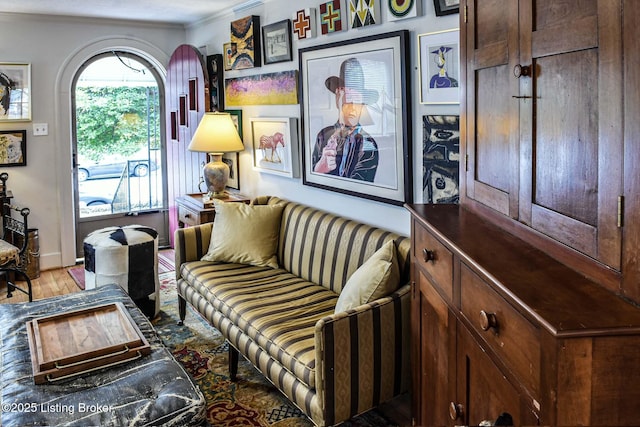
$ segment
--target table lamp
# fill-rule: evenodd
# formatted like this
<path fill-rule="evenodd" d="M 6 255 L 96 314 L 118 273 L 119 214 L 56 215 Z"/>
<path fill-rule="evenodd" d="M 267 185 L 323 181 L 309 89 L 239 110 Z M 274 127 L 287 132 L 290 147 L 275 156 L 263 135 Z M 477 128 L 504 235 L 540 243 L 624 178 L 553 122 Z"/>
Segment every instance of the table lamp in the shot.
<path fill-rule="evenodd" d="M 222 161 L 222 154 L 229 152 L 236 152 L 244 150 L 244 146 L 233 121 L 229 113 L 217 112 L 206 112 L 202 118 L 194 134 L 187 149 L 191 151 L 210 153 L 211 161 L 204 166 L 203 173 L 203 177 L 208 190 L 208 198 L 227 198 L 228 194 L 225 189 L 229 177 L 230 171 L 229 166 Z"/>

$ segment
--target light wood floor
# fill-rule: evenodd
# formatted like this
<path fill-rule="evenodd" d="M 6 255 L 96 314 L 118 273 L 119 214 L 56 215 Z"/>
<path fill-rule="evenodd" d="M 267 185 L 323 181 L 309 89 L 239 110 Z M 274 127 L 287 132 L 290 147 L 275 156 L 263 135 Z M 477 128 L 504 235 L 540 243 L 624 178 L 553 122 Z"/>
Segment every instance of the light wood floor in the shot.
<path fill-rule="evenodd" d="M 40 276 L 32 280 L 33 300 L 39 299 L 81 291 L 72 278 L 68 273 L 66 268 L 61 268 L 51 270 L 41 271 Z M 0 304 L 22 302 L 28 301 L 27 295 L 19 291 L 13 292 L 12 298 L 7 298 L 6 291 L 6 283 L 0 279 Z M 18 285 L 26 283 L 23 282 L 17 282 Z"/>

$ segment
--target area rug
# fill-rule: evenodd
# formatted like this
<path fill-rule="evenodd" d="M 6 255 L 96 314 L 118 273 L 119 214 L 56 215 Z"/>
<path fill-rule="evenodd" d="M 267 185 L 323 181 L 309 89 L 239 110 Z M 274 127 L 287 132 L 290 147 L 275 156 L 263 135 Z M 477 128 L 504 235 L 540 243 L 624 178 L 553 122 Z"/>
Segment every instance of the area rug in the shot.
<path fill-rule="evenodd" d="M 232 383 L 228 374 L 228 345 L 222 335 L 188 305 L 184 326 L 178 325 L 177 293 L 174 273 L 161 274 L 161 312 L 153 323 L 162 340 L 199 386 L 207 401 L 207 415 L 210 425 L 217 427 L 237 426 L 312 427 L 313 423 L 282 394 L 252 365 L 241 356 L 239 361 L 237 381 Z M 396 426 L 375 410 L 340 425 L 344 427 L 387 426 Z"/>
<path fill-rule="evenodd" d="M 170 272 L 175 270 L 174 263 L 174 249 L 164 249 L 158 252 L 158 270 L 159 274 Z M 78 265 L 74 266 L 67 269 L 68 272 L 80 289 L 85 289 L 84 267 L 83 263 Z"/>

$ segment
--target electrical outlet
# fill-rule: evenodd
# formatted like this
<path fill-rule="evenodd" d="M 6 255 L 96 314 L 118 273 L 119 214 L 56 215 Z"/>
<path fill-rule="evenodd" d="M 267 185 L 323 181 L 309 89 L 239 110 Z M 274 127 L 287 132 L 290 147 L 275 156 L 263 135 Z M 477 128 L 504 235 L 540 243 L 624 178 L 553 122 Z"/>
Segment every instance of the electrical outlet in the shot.
<path fill-rule="evenodd" d="M 34 123 L 33 126 L 33 135 L 36 136 L 44 136 L 48 135 L 48 124 L 46 123 Z"/>

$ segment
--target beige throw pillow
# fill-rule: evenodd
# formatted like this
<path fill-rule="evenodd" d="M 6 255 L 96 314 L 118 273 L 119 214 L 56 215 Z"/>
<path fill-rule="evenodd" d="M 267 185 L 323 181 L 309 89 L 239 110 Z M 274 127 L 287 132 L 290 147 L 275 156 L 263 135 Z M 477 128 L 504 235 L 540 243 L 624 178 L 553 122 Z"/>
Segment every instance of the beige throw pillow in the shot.
<path fill-rule="evenodd" d="M 343 288 L 339 296 L 335 309 L 336 313 L 348 310 L 388 295 L 398 288 L 400 279 L 400 273 L 394 241 L 389 241 L 380 248 L 363 264 L 352 274 Z"/>
<path fill-rule="evenodd" d="M 277 251 L 283 205 L 247 205 L 243 203 L 232 202 L 224 203 L 215 204 L 216 211 L 208 253 L 201 259 L 205 261 L 215 261 L 263 266 L 278 268 Z"/>

